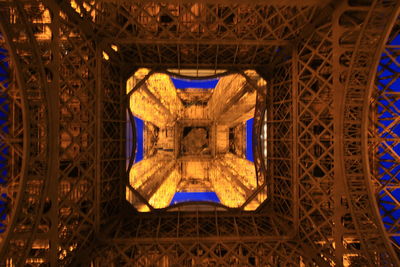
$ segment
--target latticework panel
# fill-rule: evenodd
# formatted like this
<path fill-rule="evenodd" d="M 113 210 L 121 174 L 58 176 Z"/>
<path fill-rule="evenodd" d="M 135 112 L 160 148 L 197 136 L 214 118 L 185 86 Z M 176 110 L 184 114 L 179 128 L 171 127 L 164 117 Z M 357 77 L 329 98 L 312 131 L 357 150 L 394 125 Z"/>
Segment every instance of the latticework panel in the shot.
<path fill-rule="evenodd" d="M 96 22 L 97 31 L 102 33 L 107 44 L 117 45 L 120 49 L 120 55 L 126 63 L 134 66 L 155 67 L 161 66 L 195 68 L 230 68 L 232 64 L 245 68 L 251 68 L 269 63 L 279 47 L 288 44 L 288 40 L 295 39 L 297 35 L 311 19 L 318 9 L 318 5 L 261 5 L 244 3 L 233 5 L 227 4 L 183 3 L 179 4 L 171 3 L 115 1 L 76 1 L 76 9 L 89 20 Z"/>
<path fill-rule="evenodd" d="M 125 151 L 126 141 L 125 137 L 126 115 L 126 109 L 127 107 L 125 91 L 125 83 L 121 78 L 117 79 L 120 73 L 120 67 L 117 63 L 107 61 L 102 58 L 102 62 L 98 62 L 98 68 L 101 68 L 101 82 L 99 95 L 96 103 L 97 113 L 96 117 L 98 124 L 97 130 L 101 140 L 102 141 L 98 141 L 97 154 L 101 159 L 97 158 L 96 161 L 100 168 L 96 169 L 98 178 L 101 182 L 96 181 L 96 186 L 100 191 L 98 198 L 100 203 L 97 203 L 100 213 L 97 217 L 101 224 L 106 223 L 112 215 L 118 212 L 121 201 L 125 201 L 125 186 L 128 180 L 125 169 L 126 167 L 126 158 Z"/>
<path fill-rule="evenodd" d="M 287 230 L 294 225 L 294 197 L 296 197 L 294 193 L 294 185 L 292 167 L 293 120 L 292 116 L 293 112 L 292 101 L 292 61 L 291 60 L 277 67 L 274 77 L 268 83 L 267 95 L 266 97 L 267 105 L 266 109 L 267 113 L 267 119 L 265 123 L 267 124 L 267 147 L 268 151 L 267 158 L 267 183 L 269 187 L 269 198 L 275 215 L 283 221 L 287 223 Z"/>
<path fill-rule="evenodd" d="M 136 244 L 131 242 L 123 243 L 118 242 L 100 258 L 96 260 L 97 266 L 133 266 L 137 267 L 142 266 L 180 266 L 184 267 L 195 266 L 231 266 L 235 267 L 244 266 L 298 266 L 305 263 L 300 256 L 293 255 L 293 251 L 291 246 L 285 243 L 277 242 L 251 242 L 239 241 L 217 242 L 188 242 L 180 241 L 178 242 L 168 242 L 146 243 Z M 280 252 L 278 255 L 276 251 Z"/>
<path fill-rule="evenodd" d="M 59 22 L 59 52 L 63 57 L 60 62 L 59 79 L 59 133 L 60 143 L 59 152 L 58 211 L 59 221 L 58 225 L 59 245 L 58 264 L 65 265 L 72 263 L 75 253 L 88 245 L 96 229 L 95 225 L 99 215 L 98 202 L 95 202 L 97 197 L 100 171 L 98 165 L 98 148 L 95 144 L 99 141 L 98 122 L 98 116 L 100 112 L 97 109 L 100 102 L 97 98 L 101 95 L 99 86 L 95 78 L 100 76 L 97 66 L 102 63 L 96 58 L 96 50 L 91 41 L 87 40 L 83 34 L 75 26 L 71 26 L 68 17 L 64 14 Z M 104 148 L 103 155 L 107 155 Z M 52 6 L 56 13 L 57 8 Z"/>
<path fill-rule="evenodd" d="M 326 261 L 330 261 L 334 252 L 333 241 L 332 237 L 334 224 L 332 220 L 334 203 L 332 203 L 333 171 L 334 152 L 333 147 L 333 93 L 332 84 L 333 78 L 332 67 L 332 53 L 333 49 L 332 38 L 332 24 L 328 21 L 317 26 L 312 35 L 299 46 L 298 57 L 298 70 L 296 70 L 297 94 L 294 98 L 298 100 L 298 107 L 294 112 L 297 117 L 297 133 L 298 139 L 296 140 L 298 165 L 299 207 L 299 236 L 302 243 L 306 243 L 322 254 Z"/>
<path fill-rule="evenodd" d="M 110 226 L 106 232 L 107 239 L 102 239 L 102 244 L 107 245 L 100 247 L 96 253 L 96 263 L 100 266 L 146 266 L 152 263 L 158 266 L 189 266 L 197 265 L 202 266 L 211 266 L 215 264 L 223 266 L 276 266 L 280 264 L 284 266 L 299 266 L 301 259 L 298 250 L 283 241 L 282 229 L 278 228 L 272 217 L 261 215 L 255 215 L 251 213 L 235 214 L 217 209 L 213 212 L 200 212 L 196 213 L 184 212 L 171 212 L 160 214 L 147 214 L 127 216 L 118 222 Z M 304 262 L 309 262 L 304 255 Z"/>

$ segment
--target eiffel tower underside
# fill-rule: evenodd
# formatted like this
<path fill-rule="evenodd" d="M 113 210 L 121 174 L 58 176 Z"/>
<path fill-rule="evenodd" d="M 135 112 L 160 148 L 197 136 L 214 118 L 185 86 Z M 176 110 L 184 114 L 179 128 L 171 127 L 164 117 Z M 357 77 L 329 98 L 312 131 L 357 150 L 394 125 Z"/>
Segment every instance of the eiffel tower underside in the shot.
<path fill-rule="evenodd" d="M 395 266 L 400 266 L 400 81 L 399 77 L 400 63 L 400 2 L 396 0 L 265 0 L 166 0 L 162 2 L 117 0 L 0 0 L 0 266 Z M 267 88 L 257 92 L 254 145 L 256 175 L 264 178 L 261 190 L 268 197 L 256 210 L 248 211 L 239 208 L 199 211 L 161 210 L 139 213 L 126 199 L 126 187 L 130 181 L 126 170 L 127 80 L 138 68 L 147 68 L 155 73 L 164 73 L 171 69 L 222 70 L 237 74 L 252 68 L 267 82 Z M 260 129 L 267 125 L 266 159 L 260 148 Z"/>

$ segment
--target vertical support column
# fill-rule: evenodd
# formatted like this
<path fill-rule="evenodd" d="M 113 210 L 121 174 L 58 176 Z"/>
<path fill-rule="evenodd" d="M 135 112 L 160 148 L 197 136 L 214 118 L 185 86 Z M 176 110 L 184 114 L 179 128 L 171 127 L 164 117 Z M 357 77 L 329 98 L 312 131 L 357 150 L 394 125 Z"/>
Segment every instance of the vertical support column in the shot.
<path fill-rule="evenodd" d="M 119 99 L 119 103 L 121 103 L 119 111 L 120 113 L 120 117 L 121 121 L 125 121 L 128 116 L 126 112 L 129 108 L 130 103 L 129 98 L 127 93 L 126 82 L 126 78 L 125 80 L 121 74 L 118 78 L 118 82 L 120 90 L 118 91 L 120 92 Z M 126 170 L 125 161 L 123 161 L 120 166 L 121 170 L 121 178 L 119 184 L 118 183 L 120 193 L 118 200 L 118 204 L 122 206 L 122 205 L 126 200 L 126 185 L 129 184 L 129 174 Z M 121 130 L 119 136 L 121 141 L 119 143 L 119 148 L 122 153 L 120 155 L 126 155 L 127 146 L 126 148 L 127 140 L 128 136 L 127 135 L 127 124 L 123 123 L 124 126 L 122 132 Z M 132 149 L 136 149 L 136 129 L 132 129 L 133 133 L 132 142 L 135 143 Z M 118 67 L 120 67 L 121 63 Z"/>
<path fill-rule="evenodd" d="M 292 136 L 293 140 L 292 141 L 292 174 L 293 196 L 293 221 L 296 233 L 299 225 L 299 189 L 298 166 L 299 168 L 298 159 L 298 137 L 299 139 L 298 130 L 298 126 L 299 122 L 298 117 L 298 71 L 298 48 L 294 47 L 292 51 L 292 122 L 293 120 Z"/>
<path fill-rule="evenodd" d="M 273 131 L 272 127 L 270 127 L 272 123 L 270 121 L 273 115 L 272 108 L 273 107 L 272 102 L 273 93 L 272 90 L 274 90 L 274 86 L 272 86 L 271 82 L 268 78 L 267 82 L 266 109 L 267 114 L 265 122 L 264 122 L 267 126 L 267 143 L 266 141 L 267 152 L 266 161 L 268 161 L 266 171 L 266 176 L 269 177 L 267 183 L 267 192 L 268 198 L 272 199 L 273 195 L 271 194 L 273 187 L 274 189 L 274 182 L 273 175 L 275 167 L 275 161 L 271 160 L 270 160 L 272 152 L 273 150 L 274 152 L 274 142 L 271 140 L 275 137 L 273 135 Z"/>
<path fill-rule="evenodd" d="M 50 255 L 49 259 L 51 267 L 59 266 L 58 261 L 58 249 L 59 245 L 58 226 L 58 215 L 59 207 L 58 203 L 59 185 L 59 180 L 60 176 L 59 172 L 60 156 L 59 158 L 60 138 L 60 75 L 59 71 L 60 61 L 60 46 L 59 29 L 60 25 L 59 16 L 54 14 L 51 25 L 52 39 L 50 46 L 52 55 L 52 59 L 46 67 L 49 69 L 47 80 L 49 84 L 48 88 L 49 110 L 49 135 L 48 139 L 49 145 L 49 155 L 51 162 L 49 166 L 50 172 L 50 176 L 48 198 L 50 201 L 51 208 L 49 212 L 49 215 L 51 219 L 50 238 Z M 48 200 L 46 199 L 45 205 L 48 205 Z M 56 8 L 53 12 L 59 11 Z"/>
<path fill-rule="evenodd" d="M 212 124 L 211 129 L 212 133 L 211 138 L 212 147 L 211 152 L 213 158 L 215 158 L 215 157 L 217 153 L 217 130 L 218 124 L 214 121 Z M 174 138 L 177 139 L 177 137 Z"/>
<path fill-rule="evenodd" d="M 339 267 L 343 266 L 343 257 L 345 253 L 344 240 L 345 230 L 343 226 L 344 221 L 343 220 L 347 211 L 345 207 L 347 201 L 345 197 L 344 190 L 345 185 L 343 180 L 345 176 L 343 170 L 343 153 L 342 149 L 343 143 L 343 138 L 342 134 L 343 130 L 343 113 L 344 89 L 339 79 L 341 70 L 340 63 L 340 56 L 343 52 L 340 47 L 339 40 L 342 33 L 339 26 L 339 17 L 343 8 L 343 4 L 335 9 L 332 16 L 333 53 L 332 58 L 332 62 L 333 88 L 335 88 L 333 103 L 333 127 L 334 159 L 334 165 L 333 198 L 333 221 L 335 226 L 333 229 L 333 237 L 335 245 L 335 251 L 336 265 Z"/>
<path fill-rule="evenodd" d="M 101 108 L 102 100 L 102 52 L 98 45 L 96 48 L 95 58 L 96 56 L 95 65 L 96 63 L 95 72 L 96 87 L 95 94 L 95 142 L 95 225 L 95 234 L 98 235 L 99 234 L 100 222 L 101 210 L 100 206 L 101 200 L 101 188 L 100 190 L 101 182 L 101 150 L 102 136 L 101 132 L 102 114 L 102 106 Z"/>

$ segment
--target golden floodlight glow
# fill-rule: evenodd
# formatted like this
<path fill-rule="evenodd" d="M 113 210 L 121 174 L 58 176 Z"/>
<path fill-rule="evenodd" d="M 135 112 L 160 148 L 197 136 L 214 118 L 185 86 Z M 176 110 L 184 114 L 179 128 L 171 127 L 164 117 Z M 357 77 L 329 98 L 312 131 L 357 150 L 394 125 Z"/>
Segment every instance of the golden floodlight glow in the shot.
<path fill-rule="evenodd" d="M 244 158 L 246 146 L 246 121 L 254 117 L 257 91 L 254 85 L 265 88 L 266 82 L 253 70 L 244 71 L 247 78 L 240 74 L 231 74 L 220 77 L 216 87 L 212 89 L 199 89 L 195 88 L 179 89 L 175 88 L 170 76 L 163 73 L 154 73 L 149 76 L 150 70 L 145 68 L 140 68 L 127 80 L 126 91 L 130 95 L 129 107 L 133 115 L 144 122 L 144 150 L 143 159 L 132 166 L 129 173 L 129 182 L 136 193 L 127 187 L 127 199 L 138 211 L 145 212 L 150 211 L 149 205 L 156 209 L 168 207 L 176 192 L 215 192 L 223 205 L 234 208 L 242 206 L 258 187 L 254 163 Z M 223 70 L 168 70 L 171 72 L 200 77 L 226 72 Z M 259 193 L 243 208 L 247 210 L 255 210 L 266 198 L 266 193 Z M 141 195 L 149 204 L 145 204 L 136 194 Z M 135 87 L 140 81 L 140 86 Z M 249 79 L 253 81 L 249 84 Z"/>
<path fill-rule="evenodd" d="M 103 50 L 102 55 L 103 55 L 103 59 L 108 60 L 109 60 L 109 55 L 105 52 Z"/>

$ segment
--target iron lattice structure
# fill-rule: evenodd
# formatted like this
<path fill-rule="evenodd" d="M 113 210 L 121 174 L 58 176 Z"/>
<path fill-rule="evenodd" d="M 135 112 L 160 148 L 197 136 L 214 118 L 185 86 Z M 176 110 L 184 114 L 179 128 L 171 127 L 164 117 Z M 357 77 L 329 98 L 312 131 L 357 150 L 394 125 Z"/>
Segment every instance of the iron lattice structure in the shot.
<path fill-rule="evenodd" d="M 1 0 L 0 4 L 1 106 L 5 119 L 1 120 L 2 190 L 7 215 L 1 235 L 0 263 L 4 266 L 213 266 L 399 266 L 399 201 L 395 191 L 399 189 L 399 135 L 395 130 L 399 123 L 399 91 L 395 86 L 399 76 L 399 44 L 395 42 L 399 29 L 399 2 L 395 0 L 299 1 L 249 1 L 167 0 L 161 3 L 144 0 L 137 1 L 85 0 L 65 1 Z M 125 189 L 128 179 L 125 169 L 126 79 L 140 66 L 164 72 L 167 68 L 222 69 L 239 72 L 245 69 L 256 69 L 268 82 L 267 91 L 262 94 L 267 112 L 266 121 L 260 107 L 255 116 L 256 125 L 268 127 L 268 149 L 265 170 L 260 150 L 255 161 L 259 175 L 265 175 L 269 198 L 254 212 L 235 211 L 191 212 L 156 211 L 146 214 L 137 212 L 125 201 Z"/>

